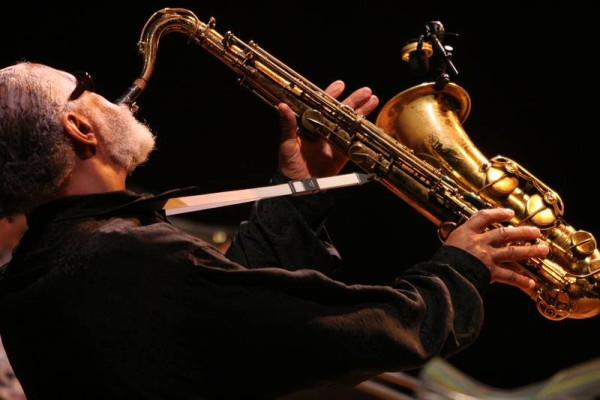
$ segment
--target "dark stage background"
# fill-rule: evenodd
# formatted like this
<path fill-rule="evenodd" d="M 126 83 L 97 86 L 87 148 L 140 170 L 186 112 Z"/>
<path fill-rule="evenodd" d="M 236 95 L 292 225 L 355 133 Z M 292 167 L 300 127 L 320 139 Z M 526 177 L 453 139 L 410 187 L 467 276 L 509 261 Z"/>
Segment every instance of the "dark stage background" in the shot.
<path fill-rule="evenodd" d="M 600 218 L 595 195 L 598 173 L 596 146 L 599 78 L 597 64 L 592 58 L 598 50 L 597 13 L 583 2 L 563 2 L 560 7 L 526 8 L 519 2 L 479 2 L 477 7 L 460 3 L 357 1 L 346 1 L 236 2 L 147 1 L 135 3 L 83 2 L 70 6 L 50 2 L 38 5 L 31 2 L 13 2 L 10 9 L 2 9 L 0 65 L 4 66 L 22 59 L 44 63 L 69 71 L 87 70 L 95 77 L 97 91 L 111 99 L 120 96 L 141 71 L 142 60 L 136 46 L 142 27 L 152 12 L 164 7 L 187 7 L 205 22 L 214 15 L 220 33 L 230 30 L 245 41 L 254 40 L 262 47 L 322 88 L 335 79 L 345 80 L 349 91 L 364 85 L 372 87 L 382 104 L 415 83 L 407 65 L 400 60 L 400 50 L 407 40 L 421 34 L 427 21 L 440 20 L 448 32 L 459 33 L 445 42 L 454 47 L 453 61 L 460 73 L 454 80 L 471 95 L 472 111 L 464 126 L 473 142 L 487 156 L 503 155 L 514 159 L 562 196 L 568 224 L 600 235 Z M 155 128 L 159 146 L 149 162 L 130 177 L 130 185 L 157 192 L 177 187 L 199 185 L 206 193 L 265 185 L 275 167 L 279 120 L 275 111 L 236 83 L 236 76 L 224 64 L 180 34 L 164 36 L 150 85 L 139 101 L 139 116 Z M 508 389 L 543 379 L 563 368 L 600 356 L 596 340 L 600 332 L 600 317 L 582 320 L 548 321 L 538 313 L 533 302 L 516 289 L 495 285 L 485 294 L 486 320 L 481 337 L 471 348 L 449 359 L 454 365 L 484 383 Z M 335 191 L 337 207 L 327 226 L 347 264 L 358 271 L 372 271 L 379 277 L 428 257 L 439 246 L 434 225 L 382 186 L 376 183 Z M 247 215 L 247 204 L 187 216 L 195 222 L 233 226 Z M 369 117 L 373 122 L 379 109 Z"/>

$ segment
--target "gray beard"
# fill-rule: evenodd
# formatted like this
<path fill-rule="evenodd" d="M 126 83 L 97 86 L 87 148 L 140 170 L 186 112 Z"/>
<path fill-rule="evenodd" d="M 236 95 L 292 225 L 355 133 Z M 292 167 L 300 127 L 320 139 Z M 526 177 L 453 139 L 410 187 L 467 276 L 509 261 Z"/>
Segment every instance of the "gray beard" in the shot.
<path fill-rule="evenodd" d="M 107 151 L 113 162 L 120 166 L 130 173 L 138 166 L 146 161 L 155 146 L 155 137 L 148 126 L 136 119 L 127 106 L 121 105 L 116 113 L 107 117 L 100 125 L 102 137 L 106 144 Z"/>

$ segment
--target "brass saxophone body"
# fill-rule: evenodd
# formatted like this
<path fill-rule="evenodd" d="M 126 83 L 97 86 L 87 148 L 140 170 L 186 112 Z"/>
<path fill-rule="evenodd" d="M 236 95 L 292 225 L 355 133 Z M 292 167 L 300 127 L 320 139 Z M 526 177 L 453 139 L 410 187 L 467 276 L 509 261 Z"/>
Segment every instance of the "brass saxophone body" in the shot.
<path fill-rule="evenodd" d="M 190 9 L 166 8 L 155 12 L 144 25 L 138 45 L 144 60 L 142 72 L 118 102 L 134 107 L 136 100 L 144 90 L 153 71 L 161 35 L 178 31 L 214 55 L 238 75 L 238 82 L 272 107 L 282 102 L 289 104 L 305 129 L 322 137 L 364 171 L 375 175 L 378 181 L 439 227 L 441 237 L 483 207 L 508 207 L 516 212 L 510 225 L 528 224 L 538 226 L 543 232 L 542 240 L 549 245 L 551 252 L 547 257 L 514 264 L 514 268 L 531 276 L 536 282 L 536 287 L 527 293 L 536 303 L 540 313 L 550 320 L 591 317 L 600 313 L 600 256 L 593 234 L 576 230 L 562 219 L 564 208 L 559 196 L 516 162 L 500 156 L 488 159 L 476 148 L 462 128 L 462 124 L 470 112 L 470 99 L 466 91 L 452 82 L 440 89 L 432 84 L 419 85 L 402 92 L 384 105 L 374 124 L 326 93 L 251 41 L 246 44 L 230 32 L 221 35 L 215 28 L 215 18 L 203 24 Z"/>

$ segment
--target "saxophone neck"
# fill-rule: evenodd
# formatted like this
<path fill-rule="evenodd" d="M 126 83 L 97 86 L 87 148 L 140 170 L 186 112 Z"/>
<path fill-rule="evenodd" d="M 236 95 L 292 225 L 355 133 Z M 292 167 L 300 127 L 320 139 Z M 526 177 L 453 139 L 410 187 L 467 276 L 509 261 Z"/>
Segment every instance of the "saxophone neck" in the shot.
<path fill-rule="evenodd" d="M 148 82 L 154 70 L 159 42 L 162 35 L 171 32 L 179 32 L 197 40 L 202 37 L 206 29 L 212 27 L 215 23 L 213 18 L 206 24 L 202 23 L 196 15 L 191 10 L 180 8 L 164 8 L 154 13 L 147 21 L 141 33 L 138 43 L 138 51 L 143 57 L 143 63 L 142 70 L 139 76 L 127 90 L 116 100 L 116 104 L 121 104 L 126 105 L 131 108 L 136 108 L 135 103 L 141 94 L 145 91 Z"/>

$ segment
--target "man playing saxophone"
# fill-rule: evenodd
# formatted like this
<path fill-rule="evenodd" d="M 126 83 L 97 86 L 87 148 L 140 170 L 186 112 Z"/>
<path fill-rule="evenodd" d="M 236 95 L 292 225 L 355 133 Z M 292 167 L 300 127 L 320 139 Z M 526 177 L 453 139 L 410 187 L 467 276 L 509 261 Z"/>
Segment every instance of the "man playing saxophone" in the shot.
<path fill-rule="evenodd" d="M 531 244 L 541 235 L 537 227 L 499 227 L 514 214 L 511 210 L 498 208 L 479 211 L 454 230 L 437 252 L 414 266 L 389 265 L 400 273 L 386 285 L 351 284 L 340 279 L 343 264 L 336 250 L 323 238 L 324 222 L 333 205 L 329 192 L 257 201 L 225 255 L 209 244 L 172 226 L 157 203 L 159 197 L 128 190 L 126 180 L 150 155 L 156 142 L 150 129 L 134 117 L 128 107 L 114 104 L 95 92 L 89 74 L 73 74 L 41 64 L 22 62 L 0 69 L 0 218 L 26 214 L 28 227 L 10 262 L 2 267 L 0 278 L 0 333 L 10 361 L 29 399 L 267 399 L 334 382 L 353 385 L 382 372 L 419 367 L 434 356 L 449 356 L 469 346 L 478 336 L 483 321 L 482 292 L 494 281 L 528 289 L 534 281 L 502 267 L 504 263 L 547 255 L 547 245 Z M 300 137 L 292 108 L 280 103 L 281 139 L 278 162 L 272 183 L 338 174 L 348 160 L 323 141 Z M 379 103 L 369 88 L 360 88 L 342 102 L 366 117 Z M 337 99 L 344 90 L 344 83 L 336 80 L 325 91 Z"/>

